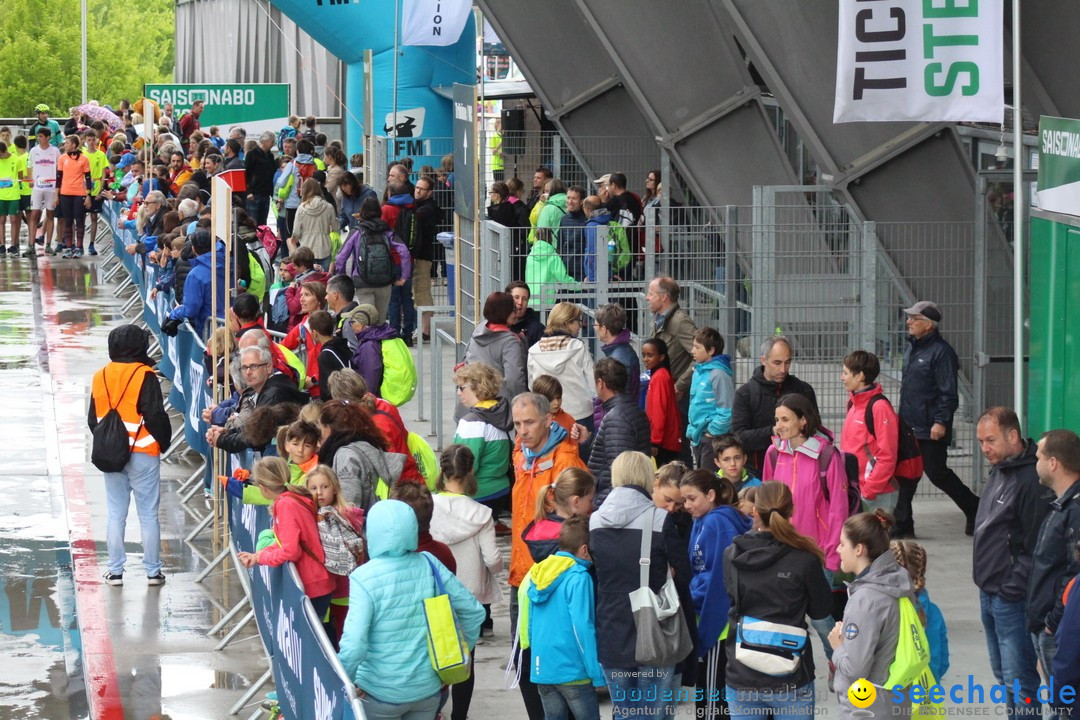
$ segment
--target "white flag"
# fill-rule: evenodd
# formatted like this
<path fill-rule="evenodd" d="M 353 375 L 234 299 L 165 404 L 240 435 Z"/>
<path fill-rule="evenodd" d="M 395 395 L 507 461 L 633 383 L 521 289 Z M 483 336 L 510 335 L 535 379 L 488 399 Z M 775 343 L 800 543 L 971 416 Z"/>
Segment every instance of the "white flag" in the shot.
<path fill-rule="evenodd" d="M 472 0 L 405 0 L 403 8 L 401 44 L 408 46 L 422 45 L 433 46 L 446 46 L 454 44 L 459 40 L 472 10 Z"/>
<path fill-rule="evenodd" d="M 1004 114 L 1003 0 L 893 0 L 887 3 L 859 0 L 840 0 L 836 90 L 833 122 L 878 121 L 969 121 L 1002 122 Z"/>

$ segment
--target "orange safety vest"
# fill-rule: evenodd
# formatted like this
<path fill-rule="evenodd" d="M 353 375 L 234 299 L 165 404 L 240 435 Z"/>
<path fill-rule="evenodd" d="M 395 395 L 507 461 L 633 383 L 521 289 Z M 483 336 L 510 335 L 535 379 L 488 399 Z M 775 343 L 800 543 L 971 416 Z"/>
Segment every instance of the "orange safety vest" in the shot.
<path fill-rule="evenodd" d="M 135 364 L 134 370 L 130 369 L 131 363 L 119 363 L 111 362 L 93 376 L 92 394 L 99 423 L 111 408 L 115 407 L 124 423 L 129 435 L 129 441 L 132 451 L 156 455 L 160 455 L 160 446 L 144 425 L 143 419 L 137 409 L 138 400 L 146 373 L 154 374 L 152 368 L 144 364 Z"/>

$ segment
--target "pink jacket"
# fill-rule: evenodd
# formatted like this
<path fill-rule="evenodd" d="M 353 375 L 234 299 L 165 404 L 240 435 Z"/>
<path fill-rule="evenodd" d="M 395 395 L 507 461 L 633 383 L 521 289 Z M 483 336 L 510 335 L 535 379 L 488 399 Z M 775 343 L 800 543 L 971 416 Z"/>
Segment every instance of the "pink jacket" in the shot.
<path fill-rule="evenodd" d="M 835 572 L 839 570 L 840 560 L 837 549 L 843 524 L 848 516 L 847 481 L 841 452 L 834 452 L 825 476 L 830 498 L 827 502 L 821 487 L 818 459 L 821 447 L 832 442 L 830 435 L 820 431 L 793 451 L 788 441 L 774 437 L 772 447 L 767 451 L 762 480 L 779 480 L 792 490 L 794 508 L 792 523 L 797 531 L 815 540 L 826 556 L 825 568 Z"/>
<path fill-rule="evenodd" d="M 313 500 L 288 491 L 278 497 L 271 509 L 273 517 L 273 529 L 278 541 L 259 552 L 257 560 L 260 565 L 278 566 L 290 561 L 295 564 L 306 594 L 311 598 L 317 598 L 332 592 L 335 586 L 335 579 L 324 567 L 325 557 L 320 538 Z"/>
<path fill-rule="evenodd" d="M 861 495 L 870 501 L 879 495 L 897 490 L 892 481 L 896 470 L 899 436 L 899 424 L 896 413 L 891 404 L 886 400 L 876 402 L 872 408 L 875 435 L 870 434 L 866 426 L 866 409 L 869 402 L 874 396 L 883 395 L 880 385 L 875 383 L 871 389 L 850 395 L 850 404 L 842 430 L 840 446 L 843 451 L 855 455 L 858 460 Z M 876 462 L 868 463 L 867 449 Z"/>

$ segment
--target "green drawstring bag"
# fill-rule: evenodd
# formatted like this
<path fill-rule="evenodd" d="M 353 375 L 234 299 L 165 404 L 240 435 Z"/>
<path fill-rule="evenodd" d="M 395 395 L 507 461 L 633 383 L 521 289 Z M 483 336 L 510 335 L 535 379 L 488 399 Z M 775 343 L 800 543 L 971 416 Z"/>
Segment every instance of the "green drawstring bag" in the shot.
<path fill-rule="evenodd" d="M 928 668 L 930 657 L 928 641 L 922 623 L 911 599 L 902 596 L 899 600 L 899 633 L 895 658 L 889 668 L 889 674 L 883 688 L 890 689 L 898 685 L 906 688 L 916 682 Z"/>
<path fill-rule="evenodd" d="M 273 528 L 268 528 L 261 531 L 257 537 L 255 551 L 256 553 L 267 547 L 278 543 L 277 538 Z"/>
<path fill-rule="evenodd" d="M 446 685 L 453 685 L 467 680 L 471 674 L 470 661 L 470 653 L 462 631 L 454 613 L 450 598 L 429 555 L 422 553 L 431 568 L 435 580 L 436 594 L 424 600 L 424 611 L 427 634 L 427 647 L 430 660 L 434 669 L 442 682 Z"/>

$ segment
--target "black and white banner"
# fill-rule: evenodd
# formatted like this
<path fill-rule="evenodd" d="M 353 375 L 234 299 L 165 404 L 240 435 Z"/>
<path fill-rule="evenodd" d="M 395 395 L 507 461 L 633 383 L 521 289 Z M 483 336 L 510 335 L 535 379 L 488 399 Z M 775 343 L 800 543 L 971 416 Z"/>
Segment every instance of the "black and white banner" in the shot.
<path fill-rule="evenodd" d="M 839 35 L 834 122 L 881 121 L 967 121 L 1002 122 L 1004 114 L 1003 0 L 839 0 Z"/>
<path fill-rule="evenodd" d="M 401 39 L 401 44 L 408 46 L 447 46 L 455 44 L 460 38 L 472 9 L 472 0 L 405 0 L 403 7 Z"/>

